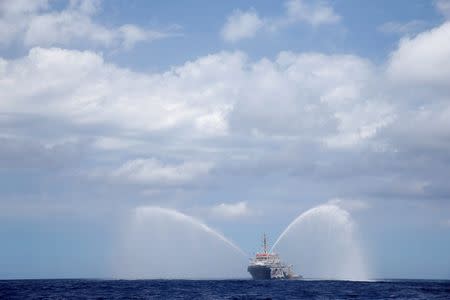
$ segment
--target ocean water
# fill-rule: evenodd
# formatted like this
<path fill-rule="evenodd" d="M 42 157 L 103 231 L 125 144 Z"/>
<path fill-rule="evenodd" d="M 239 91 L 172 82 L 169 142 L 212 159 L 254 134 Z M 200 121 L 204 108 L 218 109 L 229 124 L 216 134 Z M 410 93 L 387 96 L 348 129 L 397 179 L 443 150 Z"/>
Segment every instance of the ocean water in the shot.
<path fill-rule="evenodd" d="M 64 280 L 55 279 L 51 280 L 0 280 L 0 299 L 450 299 L 450 281 L 444 281 L 406 280 L 363 282 L 341 281 L 316 281 L 302 280 L 280 281 L 226 280 L 86 280 L 82 279 Z"/>

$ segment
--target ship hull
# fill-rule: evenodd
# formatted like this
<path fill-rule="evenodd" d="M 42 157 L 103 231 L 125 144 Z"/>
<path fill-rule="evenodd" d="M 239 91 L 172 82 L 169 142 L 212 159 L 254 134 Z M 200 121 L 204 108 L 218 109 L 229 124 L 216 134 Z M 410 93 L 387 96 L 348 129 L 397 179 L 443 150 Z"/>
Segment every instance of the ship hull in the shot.
<path fill-rule="evenodd" d="M 251 275 L 253 279 L 258 280 L 270 280 L 271 278 L 271 268 L 267 266 L 255 265 L 248 267 L 248 271 Z"/>

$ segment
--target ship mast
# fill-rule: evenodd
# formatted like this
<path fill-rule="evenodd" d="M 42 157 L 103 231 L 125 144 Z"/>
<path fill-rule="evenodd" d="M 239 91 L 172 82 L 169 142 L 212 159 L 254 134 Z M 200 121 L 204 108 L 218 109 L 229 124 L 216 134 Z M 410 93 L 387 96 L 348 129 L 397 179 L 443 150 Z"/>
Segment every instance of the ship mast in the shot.
<path fill-rule="evenodd" d="M 263 251 L 266 255 L 268 253 L 267 250 L 267 242 L 266 235 L 264 232 L 263 241 Z"/>

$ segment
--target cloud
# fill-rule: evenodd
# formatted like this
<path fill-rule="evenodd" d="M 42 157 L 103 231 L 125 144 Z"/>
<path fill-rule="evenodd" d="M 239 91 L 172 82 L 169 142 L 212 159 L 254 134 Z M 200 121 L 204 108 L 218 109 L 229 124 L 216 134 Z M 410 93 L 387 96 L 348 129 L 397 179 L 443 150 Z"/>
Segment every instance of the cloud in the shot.
<path fill-rule="evenodd" d="M 430 83 L 417 71 L 419 65 L 436 64 L 445 65 L 446 22 L 439 27 L 401 41 L 384 68 L 356 55 L 332 55 L 284 51 L 271 58 L 252 60 L 243 52 L 220 52 L 197 58 L 161 72 L 138 72 L 122 68 L 109 62 L 97 52 L 34 47 L 25 56 L 15 59 L 0 59 L 0 103 L 2 136 L 28 142 L 37 142 L 44 147 L 72 137 L 80 142 L 88 155 L 78 168 L 70 167 L 73 175 L 99 174 L 94 179 L 100 178 L 115 189 L 128 188 L 141 195 L 143 190 L 156 190 L 160 187 L 166 187 L 192 185 L 208 187 L 245 189 L 256 178 L 265 177 L 264 186 L 270 191 L 274 179 L 287 190 L 296 189 L 300 178 L 305 197 L 328 199 L 337 194 L 344 199 L 426 197 L 440 199 L 449 193 L 442 179 L 449 175 L 445 163 L 450 145 L 448 87 L 445 68 L 435 68 L 433 76 L 439 80 Z M 421 52 L 420 59 L 406 60 L 411 52 Z M 20 159 L 8 160 L 9 151 L 3 160 L 20 165 Z M 441 47 L 433 48 L 433 42 L 441 40 Z M 318 182 L 326 182 L 328 188 L 324 191 Z M 39 147 L 28 147 L 39 156 Z M 405 85 L 411 77 L 414 85 Z"/>
<path fill-rule="evenodd" d="M 337 23 L 341 20 L 341 16 L 334 11 L 333 7 L 329 5 L 326 1 L 318 1 L 310 3 L 304 0 L 290 0 L 285 3 L 287 14 L 287 18 L 286 22 L 290 23 L 299 22 L 305 22 L 313 26 L 316 26 L 328 24 L 333 24 Z"/>
<path fill-rule="evenodd" d="M 435 0 L 434 3 L 435 6 L 438 11 L 439 12 L 446 17 L 450 17 L 450 1 L 448 0 Z"/>
<path fill-rule="evenodd" d="M 0 2 L 0 11 L 2 16 L 18 14 L 27 13 L 32 13 L 39 10 L 44 9 L 48 7 L 48 0 L 36 0 L 32 1 L 26 0 L 17 0 L 15 1 L 4 1 Z"/>
<path fill-rule="evenodd" d="M 122 42 L 122 48 L 129 49 L 133 48 L 136 43 L 147 41 L 151 41 L 168 37 L 173 35 L 172 33 L 164 32 L 153 30 L 146 30 L 132 24 L 127 24 L 119 27 L 118 32 L 120 32 L 119 36 L 121 36 Z"/>
<path fill-rule="evenodd" d="M 0 109 L 12 113 L 30 114 L 62 118 L 76 125 L 99 125 L 140 132 L 161 132 L 177 134 L 184 133 L 186 137 L 218 137 L 240 132 L 263 135 L 308 136 L 312 139 L 325 141 L 336 136 L 352 136 L 346 144 L 353 145 L 369 137 L 388 122 L 390 114 L 388 105 L 378 101 L 377 108 L 369 101 L 363 101 L 365 87 L 374 74 L 370 63 L 355 56 L 330 56 L 318 54 L 297 54 L 283 51 L 273 62 L 266 59 L 250 64 L 245 55 L 239 52 L 230 53 L 224 52 L 200 58 L 160 74 L 145 74 L 129 71 L 104 62 L 102 55 L 87 51 L 73 51 L 54 48 L 33 48 L 25 58 L 0 62 L 0 96 L 6 100 L 0 103 Z M 30 89 L 16 89 L 25 83 Z"/>
<path fill-rule="evenodd" d="M 251 11 L 243 12 L 239 10 L 236 10 L 228 17 L 226 22 L 222 29 L 222 36 L 225 41 L 231 42 L 235 42 L 242 39 L 253 37 L 257 31 L 261 29 L 263 25 L 263 21 L 259 18 L 257 13 L 255 11 Z"/>
<path fill-rule="evenodd" d="M 82 135 L 91 156 L 91 165 L 83 165 L 77 174 L 95 174 L 108 183 L 121 183 L 139 187 L 177 186 L 196 183 L 204 178 L 209 178 L 214 167 L 214 184 L 222 185 L 234 181 L 229 174 L 245 174 L 252 176 L 277 172 L 286 176 L 317 176 L 331 181 L 363 174 L 379 175 L 391 171 L 393 167 L 380 168 L 391 163 L 380 158 L 381 153 L 405 146 L 397 143 L 402 139 L 391 134 L 396 131 L 404 138 L 407 132 L 400 131 L 399 121 L 403 116 L 391 102 L 376 67 L 370 61 L 354 55 L 326 55 L 318 53 L 281 52 L 274 58 L 251 61 L 242 52 L 222 52 L 198 58 L 160 73 L 143 73 L 126 70 L 107 62 L 97 52 L 56 49 L 32 48 L 27 55 L 18 59 L 0 60 L 0 111 L 24 118 L 39 118 L 49 123 L 44 129 L 39 127 L 42 122 L 35 122 L 32 130 L 17 131 L 18 125 L 7 118 L 2 125 L 11 135 L 20 134 L 29 139 L 58 140 L 70 135 Z M 378 180 L 369 186 L 359 185 L 359 189 L 373 190 L 373 186 L 381 186 Z M 380 160 L 375 166 L 369 162 L 374 157 Z M 342 197 L 357 190 L 349 189 Z"/>
<path fill-rule="evenodd" d="M 226 118 L 230 104 L 226 103 L 227 93 L 220 82 L 213 83 L 206 78 L 210 75 L 222 77 L 223 81 L 228 76 L 228 82 L 233 76 L 227 72 L 235 67 L 244 58 L 239 54 L 228 54 L 206 57 L 194 63 L 188 63 L 184 66 L 164 74 L 147 75 L 133 72 L 105 63 L 101 55 L 87 51 L 74 51 L 55 48 L 33 48 L 25 58 L 8 62 L 0 60 L 0 77 L 4 79 L 0 85 L 2 86 L 1 97 L 6 100 L 0 103 L 0 110 L 12 113 L 29 113 L 51 117 L 63 117 L 77 124 L 102 124 L 143 131 L 154 131 L 175 128 L 185 129 L 190 132 L 208 135 L 221 135 L 227 131 Z M 29 89 L 16 89 L 15 85 L 29 84 Z M 197 72 L 196 67 L 201 71 L 200 77 L 191 72 Z M 214 95 L 218 96 L 214 101 L 208 100 Z M 41 76 L 34 76 L 38 71 Z"/>
<path fill-rule="evenodd" d="M 412 38 L 403 38 L 400 42 L 398 48 L 391 55 L 388 65 L 387 72 L 391 79 L 396 81 L 410 84 L 413 83 L 420 84 L 441 85 L 439 86 L 449 85 L 450 71 L 450 21 L 428 31 L 423 32 Z"/>
<path fill-rule="evenodd" d="M 331 199 L 327 202 L 328 204 L 335 205 L 345 210 L 350 212 L 355 211 L 365 210 L 369 208 L 370 208 L 370 204 L 365 201 L 357 199 L 350 199 L 334 198 L 332 199 Z"/>
<path fill-rule="evenodd" d="M 388 34 L 398 34 L 402 35 L 409 34 L 413 34 L 418 32 L 422 30 L 426 27 L 427 23 L 425 21 L 419 20 L 413 20 L 405 23 L 392 21 L 384 23 L 377 28 L 380 32 Z"/>
<path fill-rule="evenodd" d="M 66 7 L 60 11 L 52 9 L 47 1 L 32 1 L 32 5 L 25 1 L 14 1 L 4 2 L 0 8 L 2 16 L 0 23 L 2 25 L 0 31 L 0 44 L 6 46 L 14 42 L 22 43 L 25 47 L 42 46 L 84 46 L 88 44 L 101 47 L 130 49 L 138 42 L 151 41 L 172 36 L 171 32 L 146 29 L 133 24 L 127 24 L 117 27 L 108 27 L 98 23 L 93 19 L 99 11 L 101 6 L 101 1 L 79 0 L 81 1 L 70 1 Z"/>
<path fill-rule="evenodd" d="M 273 32 L 292 25 L 300 23 L 306 23 L 315 27 L 325 25 L 335 24 L 339 22 L 341 18 L 326 1 L 314 2 L 299 0 L 289 0 L 284 3 L 285 11 L 283 15 L 273 18 L 260 18 L 254 9 L 244 12 L 236 9 L 228 18 L 222 29 L 221 34 L 223 39 L 228 42 L 236 42 L 240 40 L 254 37 L 258 31 L 264 30 Z"/>
<path fill-rule="evenodd" d="M 187 183 L 206 175 L 211 171 L 213 164 L 209 162 L 186 162 L 178 164 L 172 164 L 164 163 L 151 157 L 150 159 L 135 159 L 126 162 L 118 168 L 112 171 L 110 177 L 115 180 L 133 183 L 148 185 L 155 184 L 164 186 L 171 185 L 177 185 Z"/>
<path fill-rule="evenodd" d="M 214 181 L 231 173 L 243 174 L 279 172 L 299 174 L 305 166 L 326 174 L 333 173 L 333 149 L 357 149 L 374 140 L 380 130 L 389 125 L 395 113 L 389 103 L 371 90 L 370 85 L 377 82 L 376 68 L 370 61 L 354 55 L 326 55 L 318 53 L 282 52 L 272 59 L 249 60 L 243 52 L 221 52 L 201 57 L 158 73 L 136 72 L 119 67 L 106 61 L 101 54 L 95 52 L 35 47 L 23 58 L 0 60 L 0 111 L 26 119 L 38 118 L 30 130 L 17 131 L 21 126 L 6 118 L 3 128 L 11 127 L 10 135 L 22 134 L 24 138 L 42 140 L 46 143 L 72 135 L 81 138 L 89 152 L 89 163 L 82 164 L 74 173 L 117 186 L 127 186 L 143 189 L 196 184 L 206 178 L 220 185 L 234 180 Z M 47 125 L 41 129 L 42 119 Z M 324 164 L 329 158 L 331 166 Z"/>
<path fill-rule="evenodd" d="M 237 218 L 247 216 L 251 214 L 251 212 L 246 202 L 238 202 L 236 203 L 222 203 L 212 207 L 211 212 L 213 215 L 222 218 Z"/>

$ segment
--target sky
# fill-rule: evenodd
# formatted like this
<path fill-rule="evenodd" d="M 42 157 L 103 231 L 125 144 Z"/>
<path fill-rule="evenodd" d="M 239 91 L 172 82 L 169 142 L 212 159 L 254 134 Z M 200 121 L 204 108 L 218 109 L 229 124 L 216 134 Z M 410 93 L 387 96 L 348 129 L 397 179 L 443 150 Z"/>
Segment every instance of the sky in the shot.
<path fill-rule="evenodd" d="M 0 0 L 0 278 L 111 277 L 112 253 L 126 232 L 128 218 L 137 209 L 148 207 L 171 211 L 168 219 L 198 220 L 202 230 L 218 232 L 249 254 L 258 250 L 263 231 L 272 243 L 298 215 L 318 205 L 336 205 L 350 214 L 373 278 L 450 278 L 450 60 L 450 0 L 312 1 L 308 0 L 262 1 L 197 1 Z M 151 231 L 158 231 L 162 225 L 151 224 Z M 183 248 L 177 241 L 173 236 L 173 247 Z"/>

